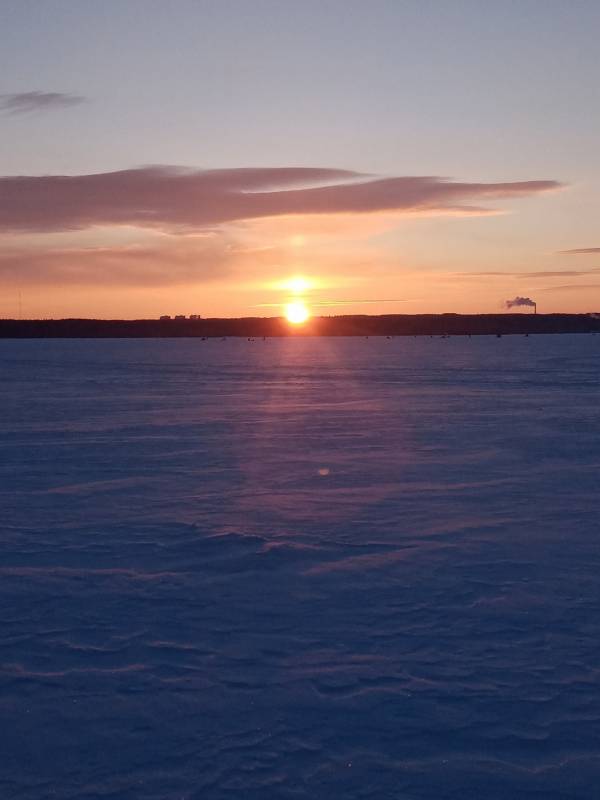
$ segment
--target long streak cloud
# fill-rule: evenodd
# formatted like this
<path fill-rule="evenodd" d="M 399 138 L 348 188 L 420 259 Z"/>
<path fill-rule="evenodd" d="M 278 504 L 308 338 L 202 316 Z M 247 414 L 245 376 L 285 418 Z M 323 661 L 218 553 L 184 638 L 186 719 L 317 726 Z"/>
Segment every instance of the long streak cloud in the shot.
<path fill-rule="evenodd" d="M 556 180 L 536 180 L 496 183 L 468 183 L 427 176 L 375 177 L 345 170 L 321 168 L 248 168 L 213 170 L 194 170 L 172 167 L 153 166 L 105 173 L 70 176 L 0 176 L 0 231 L 10 232 L 61 231 L 82 229 L 102 225 L 127 225 L 168 229 L 196 230 L 224 223 L 256 218 L 296 214 L 368 213 L 380 211 L 485 213 L 491 209 L 472 204 L 486 201 L 528 196 L 561 188 Z"/>

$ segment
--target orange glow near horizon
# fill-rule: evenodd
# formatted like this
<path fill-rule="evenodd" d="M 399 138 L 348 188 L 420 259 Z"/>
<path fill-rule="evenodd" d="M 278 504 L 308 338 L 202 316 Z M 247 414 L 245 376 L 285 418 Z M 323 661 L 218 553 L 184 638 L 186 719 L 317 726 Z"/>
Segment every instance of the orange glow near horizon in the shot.
<path fill-rule="evenodd" d="M 294 276 L 287 281 L 286 288 L 290 288 L 288 289 L 295 294 L 301 294 L 307 292 L 311 287 L 311 282 L 303 276 Z"/>
<path fill-rule="evenodd" d="M 285 305 L 285 315 L 287 319 L 291 324 L 298 325 L 307 321 L 310 315 L 309 311 L 305 303 L 300 300 L 295 300 Z"/>
<path fill-rule="evenodd" d="M 320 286 L 321 282 L 313 278 L 300 274 L 296 274 L 282 280 L 272 282 L 266 285 L 266 288 L 277 291 L 284 291 L 296 296 L 308 293 Z"/>

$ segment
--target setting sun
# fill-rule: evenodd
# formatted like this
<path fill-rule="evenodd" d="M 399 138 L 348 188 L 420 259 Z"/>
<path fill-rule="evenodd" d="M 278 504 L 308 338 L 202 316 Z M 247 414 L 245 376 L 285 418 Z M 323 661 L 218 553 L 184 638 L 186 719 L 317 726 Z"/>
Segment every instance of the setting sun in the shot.
<path fill-rule="evenodd" d="M 302 324 L 310 317 L 309 310 L 303 301 L 294 301 L 289 303 L 285 307 L 285 315 L 288 321 L 293 324 Z"/>

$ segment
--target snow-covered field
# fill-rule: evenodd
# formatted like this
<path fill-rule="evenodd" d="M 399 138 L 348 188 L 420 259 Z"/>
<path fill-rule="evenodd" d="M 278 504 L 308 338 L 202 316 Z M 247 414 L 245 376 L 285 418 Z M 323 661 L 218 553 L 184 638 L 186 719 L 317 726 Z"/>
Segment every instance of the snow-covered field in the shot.
<path fill-rule="evenodd" d="M 381 339 L 0 341 L 0 795 L 1 799 L 297 800 L 597 800 L 600 789 L 600 336 Z"/>

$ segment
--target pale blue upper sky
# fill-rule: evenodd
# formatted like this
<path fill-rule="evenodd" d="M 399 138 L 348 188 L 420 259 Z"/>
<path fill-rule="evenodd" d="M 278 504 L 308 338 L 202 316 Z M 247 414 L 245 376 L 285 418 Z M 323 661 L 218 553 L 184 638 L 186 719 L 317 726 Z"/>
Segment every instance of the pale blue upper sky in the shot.
<path fill-rule="evenodd" d="M 148 163 L 176 163 L 205 166 L 293 164 L 339 166 L 382 172 L 450 175 L 466 179 L 503 180 L 547 175 L 568 180 L 586 180 L 598 161 L 596 150 L 600 129 L 599 66 L 600 3 L 596 0 L 495 2 L 368 0 L 196 0 L 61 0 L 4 2 L 1 6 L 0 91 L 8 93 L 33 90 L 69 92 L 90 98 L 86 107 L 1 119 L 0 170 L 2 174 L 98 171 Z"/>
<path fill-rule="evenodd" d="M 524 258 L 546 250 L 597 245 L 594 238 L 600 207 L 600 97 L 600 1 L 500 0 L 184 0 L 17 0 L 0 0 L 0 94 L 40 91 L 83 95 L 85 104 L 28 113 L 0 115 L 0 175 L 76 174 L 107 171 L 149 164 L 177 164 L 194 167 L 323 166 L 394 175 L 441 175 L 464 181 L 558 180 L 571 186 L 557 197 L 522 201 L 518 217 L 480 219 L 468 233 L 455 225 L 446 242 L 450 248 L 473 236 L 488 237 L 496 249 L 511 227 L 513 241 L 522 243 Z M 423 235 L 424 225 L 404 232 L 404 242 Z"/>

